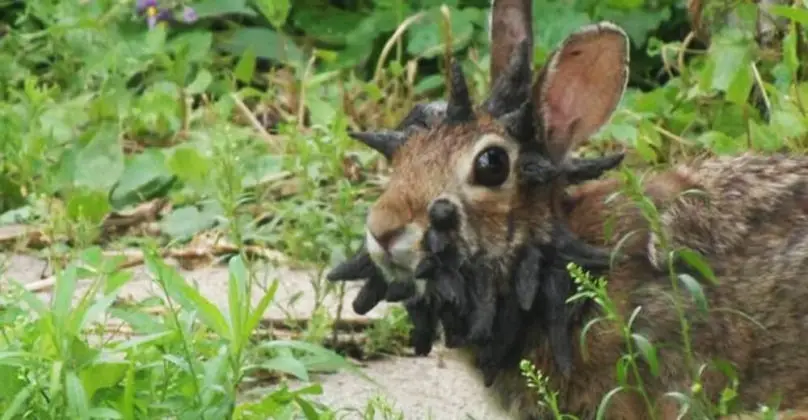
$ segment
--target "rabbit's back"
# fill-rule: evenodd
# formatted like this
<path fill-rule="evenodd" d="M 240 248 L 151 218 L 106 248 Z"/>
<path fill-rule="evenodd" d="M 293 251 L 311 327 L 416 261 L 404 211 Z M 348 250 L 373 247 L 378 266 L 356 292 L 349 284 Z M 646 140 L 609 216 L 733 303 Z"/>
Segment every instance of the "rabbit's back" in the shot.
<path fill-rule="evenodd" d="M 808 398 L 808 157 L 745 155 L 715 158 L 681 167 L 651 179 L 645 187 L 659 209 L 661 230 L 666 238 L 649 232 L 628 243 L 626 252 L 633 255 L 626 263 L 620 264 L 609 274 L 610 292 L 620 303 L 626 316 L 638 306 L 642 308 L 634 328 L 648 338 L 660 351 L 660 371 L 657 377 L 647 376 L 647 385 L 658 397 L 669 391 L 687 392 L 693 384 L 688 378 L 680 318 L 671 301 L 672 285 L 667 257 L 669 250 L 684 247 L 699 251 L 714 273 L 718 284 L 712 285 L 693 268 L 686 271 L 701 282 L 708 309 L 707 315 L 700 310 L 697 300 L 685 298 L 683 309 L 690 323 L 691 353 L 697 366 L 717 360 L 726 360 L 734 365 L 739 379 L 740 402 L 750 410 L 781 395 L 781 408 L 804 408 Z M 608 242 L 615 244 L 625 235 L 647 224 L 636 210 L 621 214 L 617 230 Z M 723 374 L 708 369 L 702 379 L 703 390 L 715 398 L 729 382 Z M 602 360 L 594 365 L 614 366 L 614 360 Z M 682 281 L 677 288 L 686 296 L 689 292 Z M 603 351 L 604 357 L 613 358 L 618 355 Z"/>
<path fill-rule="evenodd" d="M 671 197 L 671 202 L 663 208 L 660 219 L 662 230 L 673 247 L 684 246 L 697 250 L 709 257 L 729 256 L 737 252 L 742 254 L 748 252 L 758 255 L 781 242 L 793 243 L 799 236 L 791 239 L 791 231 L 805 225 L 808 209 L 808 157 L 787 156 L 783 155 L 763 156 L 748 153 L 740 156 L 716 158 L 677 168 L 675 174 L 685 181 L 682 185 L 688 188 Z M 661 247 L 660 238 L 653 234 L 649 246 L 649 256 L 658 268 L 664 268 L 666 250 Z"/>

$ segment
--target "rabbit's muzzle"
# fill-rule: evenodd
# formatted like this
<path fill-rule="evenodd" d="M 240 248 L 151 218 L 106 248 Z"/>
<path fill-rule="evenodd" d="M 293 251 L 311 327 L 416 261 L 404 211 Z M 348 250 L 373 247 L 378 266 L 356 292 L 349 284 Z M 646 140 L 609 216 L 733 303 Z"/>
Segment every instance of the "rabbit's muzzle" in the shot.
<path fill-rule="evenodd" d="M 371 259 L 382 272 L 387 282 L 400 281 L 414 281 L 413 274 L 423 254 L 419 249 L 424 230 L 415 223 L 410 223 L 402 227 L 389 231 L 374 231 L 369 225 L 366 230 L 366 246 Z M 423 291 L 422 282 L 415 282 L 419 285 L 419 291 Z"/>
<path fill-rule="evenodd" d="M 451 241 L 453 251 L 458 252 L 465 248 L 460 237 L 462 207 L 460 203 L 451 197 L 443 195 L 433 200 L 427 208 L 428 222 L 426 226 L 415 220 L 409 221 L 403 225 L 391 223 L 389 217 L 379 218 L 380 212 L 372 212 L 368 219 L 365 242 L 369 257 L 382 273 L 388 282 L 415 282 L 419 296 L 424 293 L 426 280 L 434 275 L 429 272 L 434 256 L 444 253 Z"/>

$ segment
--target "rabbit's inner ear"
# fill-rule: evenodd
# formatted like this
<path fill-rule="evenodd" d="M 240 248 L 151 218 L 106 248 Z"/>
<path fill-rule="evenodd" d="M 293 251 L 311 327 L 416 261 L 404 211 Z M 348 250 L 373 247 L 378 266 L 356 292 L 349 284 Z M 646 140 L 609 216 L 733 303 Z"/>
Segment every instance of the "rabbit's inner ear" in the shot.
<path fill-rule="evenodd" d="M 601 128 L 612 115 L 625 91 L 628 77 L 629 43 L 627 35 L 617 26 L 607 22 L 587 26 L 570 35 L 550 57 L 545 66 L 534 90 L 534 98 L 540 110 L 545 129 L 545 137 L 551 158 L 556 161 L 562 160 L 567 152 Z"/>

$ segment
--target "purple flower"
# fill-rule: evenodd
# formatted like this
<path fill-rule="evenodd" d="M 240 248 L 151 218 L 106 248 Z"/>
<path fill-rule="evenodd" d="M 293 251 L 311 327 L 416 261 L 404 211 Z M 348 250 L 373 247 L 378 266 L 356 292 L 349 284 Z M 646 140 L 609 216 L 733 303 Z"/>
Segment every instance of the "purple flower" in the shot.
<path fill-rule="evenodd" d="M 167 22 L 173 22 L 174 18 L 172 11 L 168 9 L 163 9 L 149 8 L 147 15 L 147 23 L 149 28 L 151 29 L 155 27 L 157 23 L 162 21 Z"/>
<path fill-rule="evenodd" d="M 173 9 L 159 7 L 157 0 L 137 0 L 136 7 L 137 13 L 141 15 L 145 14 L 148 27 L 151 29 L 155 27 L 160 21 L 169 22 L 176 22 Z M 191 6 L 183 6 L 182 21 L 188 23 L 192 23 L 198 20 L 198 14 Z"/>
<path fill-rule="evenodd" d="M 139 15 L 148 9 L 157 7 L 157 0 L 137 0 L 136 5 L 136 9 Z"/>
<path fill-rule="evenodd" d="M 192 7 L 188 6 L 184 6 L 183 13 L 183 20 L 187 23 L 191 23 L 195 22 L 198 18 L 198 16 L 196 12 Z"/>

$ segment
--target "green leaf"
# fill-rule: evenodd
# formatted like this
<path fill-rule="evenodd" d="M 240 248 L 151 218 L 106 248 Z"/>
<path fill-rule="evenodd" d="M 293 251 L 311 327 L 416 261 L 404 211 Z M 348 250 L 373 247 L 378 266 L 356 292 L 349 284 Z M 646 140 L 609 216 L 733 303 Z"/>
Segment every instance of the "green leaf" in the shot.
<path fill-rule="evenodd" d="M 745 101 L 752 82 L 751 69 L 752 57 L 751 42 L 745 35 L 738 30 L 732 29 L 717 34 L 711 42 L 708 59 L 709 71 L 705 69 L 704 76 L 709 76 L 709 85 L 704 87 L 726 92 L 730 101 L 738 104 L 739 97 L 743 97 L 742 101 Z"/>
<path fill-rule="evenodd" d="M 234 335 L 229 338 L 240 346 L 242 341 L 238 338 L 243 335 L 242 329 L 245 316 L 244 309 L 249 307 L 250 303 L 247 296 L 248 283 L 250 281 L 248 272 L 243 260 L 240 255 L 236 255 L 228 262 L 228 294 L 230 321 L 230 332 Z"/>
<path fill-rule="evenodd" d="M 799 69 L 800 62 L 798 44 L 798 31 L 796 26 L 792 24 L 789 27 L 789 31 L 783 39 L 782 54 L 783 52 L 783 62 L 786 66 L 791 74 L 795 73 Z"/>
<path fill-rule="evenodd" d="M 125 420 L 135 420 L 134 411 L 134 405 L 136 389 L 135 380 L 135 364 L 131 362 L 127 371 L 124 381 L 124 389 L 121 406 L 122 415 Z"/>
<path fill-rule="evenodd" d="M 651 372 L 655 377 L 659 375 L 659 367 L 656 348 L 647 339 L 647 338 L 639 334 L 633 333 L 631 336 L 650 368 Z"/>
<path fill-rule="evenodd" d="M 625 354 L 619 358 L 616 364 L 615 371 L 615 378 L 618 384 L 626 384 L 628 375 L 629 369 L 631 365 L 631 359 L 633 355 Z"/>
<path fill-rule="evenodd" d="M 320 416 L 317 411 L 311 403 L 305 399 L 301 397 L 296 395 L 294 399 L 305 415 L 307 420 L 319 420 Z"/>
<path fill-rule="evenodd" d="M 772 112 L 770 122 L 771 127 L 776 133 L 776 137 L 787 138 L 798 138 L 804 135 L 808 132 L 808 127 L 806 124 L 806 119 L 799 114 L 797 110 L 779 109 Z"/>
<path fill-rule="evenodd" d="M 608 392 L 601 400 L 596 413 L 596 420 L 604 420 L 606 419 L 605 415 L 608 408 L 608 406 L 612 399 L 616 394 L 624 389 L 622 385 L 619 387 L 615 388 Z"/>
<path fill-rule="evenodd" d="M 607 0 L 606 4 L 611 8 L 618 9 L 626 9 L 628 10 L 638 8 L 643 5 L 643 0 Z"/>
<path fill-rule="evenodd" d="M 252 27 L 240 27 L 232 32 L 229 37 L 223 40 L 221 47 L 228 52 L 235 55 L 241 55 L 251 47 L 257 57 L 283 63 L 289 63 L 293 64 L 301 61 L 303 56 L 302 51 L 292 42 L 284 36 L 268 28 Z"/>
<path fill-rule="evenodd" d="M 253 77 L 256 64 L 256 55 L 251 46 L 248 46 L 247 48 L 241 56 L 234 71 L 236 79 L 244 83 L 250 83 Z"/>
<path fill-rule="evenodd" d="M 194 206 L 188 206 L 175 209 L 160 221 L 161 231 L 176 239 L 187 239 L 202 231 L 215 226 L 218 214 L 210 210 L 210 208 L 206 208 L 201 211 Z"/>
<path fill-rule="evenodd" d="M 418 81 L 414 88 L 414 93 L 419 94 L 423 94 L 429 91 L 437 89 L 442 87 L 444 83 L 442 76 L 438 74 L 434 74 L 423 77 L 420 81 Z"/>
<path fill-rule="evenodd" d="M 193 4 L 194 9 L 200 19 L 211 17 L 220 17 L 226 15 L 242 15 L 250 17 L 254 17 L 259 16 L 252 8 L 248 7 L 245 0 L 202 0 Z"/>
<path fill-rule="evenodd" d="M 270 23 L 274 27 L 279 29 L 283 26 L 288 16 L 291 9 L 291 5 L 290 0 L 254 0 L 254 3 L 259 10 Z"/>
<path fill-rule="evenodd" d="M 701 134 L 696 140 L 699 143 L 719 155 L 729 155 L 737 153 L 741 147 L 745 147 L 745 143 L 737 143 L 734 139 L 719 131 L 709 131 Z"/>
<path fill-rule="evenodd" d="M 327 44 L 340 45 L 350 44 L 348 39 L 352 33 L 358 28 L 365 16 L 357 11 L 328 5 L 328 2 L 315 7 L 297 7 L 291 18 L 296 27 L 305 28 L 306 36 Z M 372 17 L 379 12 L 377 8 L 371 16 Z"/>
<path fill-rule="evenodd" d="M 685 273 L 678 274 L 678 278 L 683 284 L 693 298 L 696 304 L 700 311 L 706 313 L 708 309 L 708 305 L 701 285 L 695 278 L 690 275 Z"/>
<path fill-rule="evenodd" d="M 118 295 L 113 291 L 94 301 L 87 311 L 82 314 L 78 324 L 72 329 L 78 331 L 88 325 L 87 324 L 96 320 L 106 313 L 109 308 L 117 299 Z M 121 283 L 119 287 L 123 286 L 126 283 Z M 133 277 L 130 272 L 130 279 Z"/>
<path fill-rule="evenodd" d="M 106 124 L 98 128 L 90 142 L 79 152 L 76 158 L 73 178 L 76 185 L 105 192 L 109 190 L 119 178 L 124 170 L 124 159 L 120 141 L 120 132 L 116 125 Z"/>
<path fill-rule="evenodd" d="M 284 159 L 277 155 L 264 155 L 244 163 L 244 168 L 242 182 L 243 188 L 249 188 L 264 184 L 269 181 L 276 181 L 278 177 L 283 171 L 284 163 Z"/>
<path fill-rule="evenodd" d="M 212 164 L 209 158 L 202 155 L 194 148 L 186 146 L 175 148 L 169 158 L 168 166 L 177 177 L 184 182 L 196 186 L 205 185 L 210 173 Z"/>
<path fill-rule="evenodd" d="M 114 348 L 115 351 L 127 351 L 143 345 L 152 346 L 158 345 L 169 337 L 174 335 L 176 331 L 170 330 L 152 334 L 139 336 L 120 342 Z"/>
<path fill-rule="evenodd" d="M 789 19 L 802 25 L 808 26 L 808 10 L 804 8 L 800 8 L 792 7 L 781 5 L 770 5 L 766 10 L 770 13 L 774 15 L 785 17 Z"/>
<path fill-rule="evenodd" d="M 655 10 L 650 10 L 646 8 L 632 8 L 628 9 L 604 8 L 598 13 L 599 20 L 607 20 L 613 22 L 621 27 L 627 34 L 634 45 L 643 45 L 647 40 L 649 35 L 656 31 L 662 24 L 671 18 L 670 8 L 666 7 Z"/>
<path fill-rule="evenodd" d="M 687 248 L 683 248 L 676 251 L 677 255 L 683 259 L 687 264 L 699 271 L 700 274 L 713 284 L 719 284 L 714 273 L 707 262 L 702 255 L 695 251 Z"/>
<path fill-rule="evenodd" d="M 580 11 L 566 3 L 546 0 L 534 0 L 533 7 L 534 12 L 533 23 L 533 31 L 537 49 L 547 51 L 554 49 L 568 36 L 573 32 L 582 26 L 592 22 L 592 20 L 586 12 Z M 486 18 L 486 28 L 489 23 Z"/>
<path fill-rule="evenodd" d="M 181 55 L 191 62 L 202 62 L 210 57 L 213 40 L 213 35 L 211 31 L 203 30 L 190 30 L 192 31 L 180 33 L 174 36 L 171 41 L 171 51 Z M 194 8 L 199 16 L 199 12 L 195 4 Z"/>
<path fill-rule="evenodd" d="M 620 124 L 609 124 L 606 128 L 611 136 L 620 141 L 627 144 L 632 145 L 636 142 L 638 135 L 638 130 L 634 125 L 626 123 Z"/>
<path fill-rule="evenodd" d="M 88 399 L 90 401 L 98 390 L 115 386 L 123 379 L 129 367 L 129 363 L 124 361 L 102 361 L 95 362 L 84 368 L 80 373 L 80 377 Z"/>
<path fill-rule="evenodd" d="M 754 81 L 753 75 L 753 71 L 751 67 L 754 64 L 750 61 L 736 71 L 735 75 L 727 89 L 726 94 L 727 101 L 740 105 L 745 105 Z"/>
<path fill-rule="evenodd" d="M 301 356 L 296 359 L 304 364 L 310 370 L 314 367 L 321 369 L 335 370 L 336 369 L 346 369 L 368 380 L 372 380 L 361 371 L 337 353 L 319 345 L 301 341 L 283 340 L 276 340 L 260 344 L 260 348 L 284 351 L 293 350 L 305 352 L 307 355 Z"/>
<path fill-rule="evenodd" d="M 262 363 L 260 363 L 260 367 L 267 370 L 281 372 L 290 374 L 303 381 L 309 381 L 309 377 L 308 372 L 304 364 L 299 360 L 291 356 L 286 355 L 282 355 L 273 358 Z"/>
<path fill-rule="evenodd" d="M 749 131 L 751 135 L 753 145 L 755 149 L 765 151 L 775 152 L 787 145 L 784 138 L 780 137 L 772 128 L 772 126 L 761 123 L 755 120 L 749 120 Z"/>
<path fill-rule="evenodd" d="M 90 409 L 89 414 L 90 418 L 107 419 L 122 419 L 123 417 L 119 412 L 113 409 L 104 407 L 95 407 Z"/>
<path fill-rule="evenodd" d="M 204 323 L 221 337 L 230 337 L 231 335 L 228 329 L 228 324 L 219 308 L 206 298 L 195 288 L 188 284 L 186 280 L 180 275 L 174 267 L 169 266 L 162 261 L 149 254 L 146 259 L 147 265 L 150 271 L 157 279 L 165 284 L 170 296 L 178 300 L 185 309 L 191 311 L 195 311 Z"/>
<path fill-rule="evenodd" d="M 316 125 L 327 126 L 335 117 L 337 112 L 332 104 L 320 97 L 315 95 L 307 95 L 307 104 L 310 112 L 312 123 Z"/>
<path fill-rule="evenodd" d="M 6 408 L 0 420 L 10 420 L 22 417 L 22 412 L 28 408 L 28 400 L 38 384 L 36 383 L 31 383 L 16 394 L 10 404 Z"/>
<path fill-rule="evenodd" d="M 119 208 L 134 203 L 153 198 L 168 186 L 173 179 L 173 175 L 166 163 L 165 155 L 158 149 L 146 149 L 128 161 L 111 195 L 111 200 L 114 206 Z"/>
<path fill-rule="evenodd" d="M 186 88 L 186 92 L 192 95 L 200 94 L 205 92 L 210 85 L 213 80 L 213 77 L 209 71 L 205 69 L 200 69 L 195 78 Z"/>
<path fill-rule="evenodd" d="M 586 323 L 584 327 L 581 331 L 579 335 L 579 344 L 582 354 L 583 359 L 586 360 L 589 358 L 586 343 L 587 334 L 589 329 L 599 322 L 607 320 L 603 317 L 597 317 L 590 320 Z"/>
<path fill-rule="evenodd" d="M 242 341 L 248 339 L 251 334 L 259 324 L 267 308 L 272 301 L 279 286 L 279 280 L 276 279 L 272 284 L 253 310 L 248 319 L 241 332 L 242 336 Z"/>
<path fill-rule="evenodd" d="M 53 318 L 56 323 L 63 323 L 67 321 L 70 313 L 73 295 L 75 291 L 77 283 L 77 276 L 76 267 L 71 264 L 57 275 L 54 292 L 52 308 L 52 314 Z"/>
<path fill-rule="evenodd" d="M 679 411 L 680 415 L 676 418 L 684 418 L 684 415 L 691 405 L 691 401 L 690 397 L 680 392 L 667 392 L 663 396 L 672 398 L 676 400 L 680 403 L 680 407 Z"/>
<path fill-rule="evenodd" d="M 445 47 L 445 40 L 443 39 L 441 26 L 444 19 L 438 8 L 431 10 L 426 18 L 413 25 L 408 34 L 407 52 L 414 55 L 425 58 L 433 58 L 443 54 Z M 450 16 L 452 35 L 452 51 L 458 51 L 466 47 L 472 38 L 474 28 L 472 22 L 479 19 L 480 10 L 473 8 L 466 8 L 459 10 L 450 7 Z"/>
<path fill-rule="evenodd" d="M 145 33 L 145 49 L 147 53 L 156 54 L 162 52 L 166 42 L 167 36 L 166 24 L 159 24 Z"/>
<path fill-rule="evenodd" d="M 71 418 L 78 418 L 83 419 L 89 417 L 89 408 L 88 399 L 81 380 L 79 378 L 74 371 L 67 371 L 65 378 L 65 391 L 67 396 L 68 410 Z"/>
<path fill-rule="evenodd" d="M 0 360 L 0 377 L 4 379 L 0 383 L 0 401 L 6 401 L 9 396 L 16 395 L 25 390 L 27 381 L 24 380 L 25 371 L 18 364 L 17 366 L 6 364 L 15 360 L 10 359 L 4 363 Z M 18 363 L 23 361 L 19 360 Z M 0 404 L 1 407 L 4 404 Z"/>
<path fill-rule="evenodd" d="M 41 317 L 46 315 L 50 312 L 47 307 L 43 301 L 37 296 L 23 287 L 17 282 L 14 282 L 15 289 L 17 289 L 21 295 L 22 300 L 38 315 Z"/>
<path fill-rule="evenodd" d="M 105 192 L 94 190 L 81 189 L 70 194 L 66 207 L 66 215 L 73 221 L 81 221 L 92 224 L 97 224 L 101 222 L 111 209 L 111 207 Z"/>

